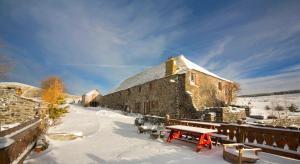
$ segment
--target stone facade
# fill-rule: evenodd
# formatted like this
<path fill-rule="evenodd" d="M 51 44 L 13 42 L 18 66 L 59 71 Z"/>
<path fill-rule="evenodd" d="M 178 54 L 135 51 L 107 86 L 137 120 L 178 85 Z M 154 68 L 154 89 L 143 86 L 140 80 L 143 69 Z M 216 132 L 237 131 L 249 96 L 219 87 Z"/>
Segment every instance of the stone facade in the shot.
<path fill-rule="evenodd" d="M 162 115 L 162 116 L 168 113 L 175 115 L 178 108 L 179 103 L 181 97 L 180 93 L 183 93 L 183 84 L 185 75 L 174 75 L 163 78 L 151 81 L 141 85 L 135 86 L 131 88 L 103 96 L 100 101 L 100 105 L 115 109 L 128 110 L 126 111 L 145 114 Z M 180 83 L 171 81 L 179 79 Z M 180 84 L 180 86 L 177 85 Z"/>
<path fill-rule="evenodd" d="M 18 88 L 14 88 L 0 87 L 0 120 L 2 125 L 5 124 L 10 124 L 21 123 L 25 122 L 34 118 L 37 113 L 38 115 L 40 111 L 41 103 L 28 98 L 22 97 L 19 96 L 16 91 L 20 89 Z"/>
<path fill-rule="evenodd" d="M 233 82 L 209 75 L 194 69 L 189 69 L 181 73 L 176 72 L 178 67 L 174 58 L 170 58 L 165 64 L 165 76 L 161 78 L 152 80 L 129 88 L 111 93 L 101 97 L 99 101 L 101 106 L 105 106 L 110 108 L 123 110 L 131 112 L 164 116 L 168 113 L 171 117 L 184 118 L 199 118 L 198 112 L 203 110 L 209 106 L 222 106 L 230 104 L 234 95 L 230 87 L 229 87 Z"/>
<path fill-rule="evenodd" d="M 233 94 L 234 94 L 231 87 L 232 83 L 232 82 L 227 81 L 210 76 L 203 73 L 195 70 L 192 70 L 186 73 L 185 89 L 192 97 L 192 101 L 194 105 L 197 110 L 203 110 L 200 108 L 206 107 L 219 106 L 223 106 L 227 105 L 231 103 L 234 96 Z"/>
<path fill-rule="evenodd" d="M 204 117 L 205 122 L 206 121 L 215 122 L 233 122 L 235 123 L 240 119 L 246 118 L 246 112 L 244 108 L 240 108 L 232 107 L 228 106 L 230 107 L 220 107 L 208 108 L 203 111 L 201 113 Z M 211 117 L 213 115 L 216 117 Z"/>

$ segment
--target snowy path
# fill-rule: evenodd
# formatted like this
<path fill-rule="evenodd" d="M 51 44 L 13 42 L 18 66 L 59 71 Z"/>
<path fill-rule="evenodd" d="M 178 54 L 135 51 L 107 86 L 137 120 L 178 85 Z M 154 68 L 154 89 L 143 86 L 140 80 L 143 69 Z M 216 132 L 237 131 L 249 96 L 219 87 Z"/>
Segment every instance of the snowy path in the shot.
<path fill-rule="evenodd" d="M 97 117 L 97 115 L 95 115 L 95 110 L 87 109 L 89 110 L 82 110 L 81 106 L 74 105 L 70 105 L 71 109 L 70 113 L 67 113 L 65 117 L 62 118 L 62 122 L 64 123 L 57 126 L 49 129 L 48 133 L 67 133 L 80 135 L 80 134 L 84 136 L 88 136 L 92 134 L 97 132 L 99 128 L 99 123 Z"/>
<path fill-rule="evenodd" d="M 166 143 L 161 140 L 153 140 L 148 137 L 150 135 L 138 134 L 136 129 L 133 125 L 134 117 L 129 116 L 125 116 L 115 111 L 101 109 L 97 111 L 91 108 L 83 108 L 75 105 L 71 105 L 71 110 L 64 119 L 64 123 L 50 130 L 52 132 L 82 132 L 84 137 L 69 141 L 62 141 L 50 140 L 51 144 L 51 149 L 35 158 L 26 160 L 25 163 L 46 163 L 53 164 L 60 163 L 65 164 L 70 163 L 74 164 L 97 163 L 165 163 L 213 163 L 215 164 L 228 163 L 222 159 L 222 147 L 214 147 L 212 151 L 206 149 L 199 153 L 195 153 L 195 145 L 178 141 L 172 141 L 172 143 Z M 300 162 L 282 159 L 268 155 L 263 155 L 267 157 L 259 163 L 268 163 L 272 162 L 279 163 L 296 163 Z"/>

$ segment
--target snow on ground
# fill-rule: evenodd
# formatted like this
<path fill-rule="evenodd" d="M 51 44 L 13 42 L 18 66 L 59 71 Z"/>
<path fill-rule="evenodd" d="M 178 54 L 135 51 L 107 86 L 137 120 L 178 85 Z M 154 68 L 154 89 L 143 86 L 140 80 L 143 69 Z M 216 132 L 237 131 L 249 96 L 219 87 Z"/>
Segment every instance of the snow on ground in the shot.
<path fill-rule="evenodd" d="M 63 117 L 61 121 L 64 122 L 58 126 L 53 127 L 48 130 L 48 133 L 65 133 L 83 136 L 87 136 L 91 135 L 95 133 L 99 130 L 99 123 L 97 118 L 96 111 L 88 108 L 84 110 L 83 111 L 81 107 L 74 105 L 70 105 L 69 113 L 66 114 L 66 117 Z"/>
<path fill-rule="evenodd" d="M 40 89 L 37 87 L 33 86 L 17 82 L 0 82 L 0 86 L 6 87 L 9 86 L 18 87 L 25 88 L 29 88 Z"/>
<path fill-rule="evenodd" d="M 271 108 L 276 106 L 279 105 L 286 107 L 291 105 L 292 104 L 296 105 L 299 109 L 300 107 L 300 94 L 286 94 L 284 95 L 275 95 L 269 96 L 249 97 L 238 97 L 236 103 L 234 104 L 239 105 L 248 105 L 252 107 L 251 110 L 251 114 L 256 115 L 261 115 L 265 117 L 265 119 L 268 115 L 272 115 L 272 113 L 277 116 L 278 112 L 270 110 L 265 110 L 265 106 L 267 105 Z M 288 112 L 287 114 L 290 116 L 296 116 L 300 117 L 300 112 Z"/>
<path fill-rule="evenodd" d="M 14 123 L 10 124 L 1 124 L 0 129 L 0 131 L 6 130 L 17 126 L 21 124 L 19 123 Z"/>
<path fill-rule="evenodd" d="M 163 140 L 151 140 L 147 134 L 138 134 L 137 129 L 133 124 L 135 117 L 123 115 L 122 112 L 99 108 L 84 108 L 77 105 L 70 105 L 70 113 L 67 114 L 63 120 L 63 123 L 54 128 L 50 128 L 49 132 L 55 132 L 68 133 L 81 132 L 84 136 L 74 140 L 68 141 L 61 141 L 49 139 L 50 141 L 50 148 L 39 155 L 30 155 L 24 163 L 31 164 L 43 163 L 50 164 L 62 164 L 73 163 L 77 164 L 94 163 L 149 163 L 212 163 L 216 164 L 227 163 L 222 157 L 222 147 L 220 146 L 215 147 L 211 150 L 205 149 L 197 154 L 195 151 L 195 146 L 196 145 L 180 141 L 173 140 L 172 143 L 167 143 Z M 296 160 L 286 159 L 276 156 L 270 155 L 265 153 L 261 153 L 263 158 L 259 163 L 300 163 Z"/>

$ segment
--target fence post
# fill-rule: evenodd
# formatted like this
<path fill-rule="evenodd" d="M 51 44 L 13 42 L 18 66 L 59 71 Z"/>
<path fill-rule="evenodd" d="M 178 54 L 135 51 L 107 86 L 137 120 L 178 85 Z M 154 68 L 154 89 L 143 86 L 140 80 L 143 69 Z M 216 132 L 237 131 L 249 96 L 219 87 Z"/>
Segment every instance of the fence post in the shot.
<path fill-rule="evenodd" d="M 169 124 L 170 117 L 169 114 L 166 114 L 165 117 L 165 126 L 168 126 Z"/>
<path fill-rule="evenodd" d="M 237 132 L 236 130 L 237 136 L 236 134 L 237 140 L 237 142 L 240 143 L 244 143 L 245 139 L 245 133 L 244 135 L 245 131 L 244 128 L 246 127 L 239 125 L 241 126 L 237 126 Z"/>

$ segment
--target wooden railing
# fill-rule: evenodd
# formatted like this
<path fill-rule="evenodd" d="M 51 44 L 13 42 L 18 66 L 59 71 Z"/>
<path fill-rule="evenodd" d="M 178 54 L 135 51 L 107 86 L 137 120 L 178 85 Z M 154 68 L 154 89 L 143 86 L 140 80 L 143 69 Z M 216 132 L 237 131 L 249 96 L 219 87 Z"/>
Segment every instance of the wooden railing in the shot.
<path fill-rule="evenodd" d="M 296 130 L 283 128 L 261 127 L 250 125 L 225 124 L 224 124 L 221 123 L 220 126 L 214 126 L 212 127 L 217 129 L 219 134 L 222 134 L 228 136 L 228 139 L 223 142 L 230 143 L 237 142 L 242 143 L 254 147 L 262 148 L 263 151 L 270 153 L 279 155 L 293 158 L 300 159 L 300 130 Z M 194 121 L 190 121 L 171 119 L 166 119 L 166 125 L 183 125 L 197 127 L 211 128 L 212 126 L 206 123 L 198 123 Z"/>
<path fill-rule="evenodd" d="M 0 137 L 3 137 L 9 134 L 11 134 L 11 133 L 21 129 L 39 120 L 41 118 L 35 118 L 31 120 L 30 120 L 19 125 L 12 128 L 6 129 L 8 130 L 0 131 Z"/>
<path fill-rule="evenodd" d="M 40 125 L 41 121 L 38 117 L 35 119 L 27 122 L 14 128 L 10 129 L 0 132 L 0 136 L 14 141 L 10 144 L 6 146 L 0 147 L 0 158 L 1 164 L 18 163 L 22 163 L 22 162 L 33 147 L 38 137 L 41 133 Z"/>

